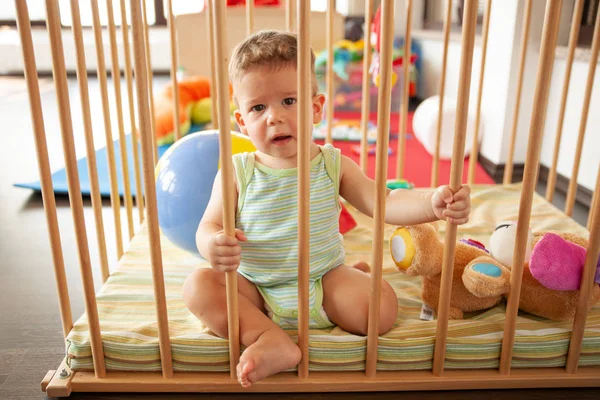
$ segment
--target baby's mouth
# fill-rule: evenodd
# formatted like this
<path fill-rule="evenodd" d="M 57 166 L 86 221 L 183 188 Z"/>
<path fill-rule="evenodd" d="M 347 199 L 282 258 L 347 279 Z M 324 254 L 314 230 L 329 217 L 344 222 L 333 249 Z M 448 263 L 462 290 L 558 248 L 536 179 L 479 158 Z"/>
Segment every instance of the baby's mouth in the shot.
<path fill-rule="evenodd" d="M 273 137 L 273 141 L 277 143 L 278 142 L 283 142 L 288 140 L 292 138 L 292 136 L 290 135 L 279 135 L 274 138 Z"/>

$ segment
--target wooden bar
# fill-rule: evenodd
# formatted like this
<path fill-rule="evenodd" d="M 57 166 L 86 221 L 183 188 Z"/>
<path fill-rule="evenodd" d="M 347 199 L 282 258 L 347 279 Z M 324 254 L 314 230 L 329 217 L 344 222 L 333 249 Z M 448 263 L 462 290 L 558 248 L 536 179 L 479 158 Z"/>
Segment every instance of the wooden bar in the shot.
<path fill-rule="evenodd" d="M 82 112 L 83 118 L 87 161 L 90 183 L 90 192 L 95 221 L 96 232 L 102 277 L 104 283 L 109 277 L 109 270 L 103 219 L 102 212 L 102 200 L 100 194 L 93 134 L 89 95 L 88 84 L 88 79 L 83 40 L 83 34 L 80 16 L 79 2 L 75 0 L 71 0 L 72 30 L 75 43 L 77 60 L 76 69 L 79 87 Z"/>
<path fill-rule="evenodd" d="M 253 33 L 254 29 L 254 0 L 247 0 L 246 9 L 246 16 L 247 32 L 247 36 L 249 36 Z"/>
<path fill-rule="evenodd" d="M 285 0 L 285 30 L 289 32 L 293 32 L 293 8 L 294 10 L 293 4 L 293 0 Z"/>
<path fill-rule="evenodd" d="M 298 343 L 302 356 L 298 369 L 298 376 L 302 379 L 308 378 L 309 372 L 309 284 L 310 262 L 310 146 L 312 135 L 312 85 L 310 37 L 310 2 L 299 1 L 297 11 L 298 37 L 298 66 L 297 70 L 298 90 L 298 164 L 297 168 L 298 176 L 298 289 Z"/>
<path fill-rule="evenodd" d="M 411 43 L 412 11 L 412 0 L 406 0 L 405 19 L 406 17 L 403 63 L 403 95 L 401 107 L 400 126 L 398 135 L 397 154 L 396 179 L 402 179 L 404 170 L 405 148 L 406 137 L 410 89 Z"/>
<path fill-rule="evenodd" d="M 478 93 L 476 110 L 475 127 L 472 144 L 471 151 L 469 158 L 468 181 L 469 185 L 475 185 L 475 168 L 477 164 L 479 148 L 479 132 L 481 121 L 481 108 L 484 80 L 486 58 L 488 41 L 489 25 L 492 4 L 492 0 L 487 0 L 484 15 L 483 30 L 482 47 L 481 64 L 480 69 Z"/>
<path fill-rule="evenodd" d="M 386 191 L 391 98 L 392 58 L 395 5 L 393 0 L 382 0 L 381 5 L 381 22 L 380 85 L 378 96 L 378 110 L 377 121 L 378 133 L 376 155 L 376 186 L 374 216 L 374 230 L 372 258 L 371 286 L 369 308 L 367 344 L 366 365 L 366 377 L 373 378 L 377 374 L 379 314 L 380 310 L 383 258 L 383 251 L 386 204 Z"/>
<path fill-rule="evenodd" d="M 229 109 L 229 82 L 227 70 L 227 62 L 228 58 L 225 4 L 219 0 L 213 0 L 212 11 L 215 29 L 215 57 L 217 85 L 215 93 L 218 107 L 218 116 L 220 129 L 219 136 L 219 143 L 223 197 L 223 223 L 224 233 L 231 236 L 235 236 L 235 190 L 233 176 L 232 154 Z M 228 330 L 230 365 L 230 377 L 236 380 L 236 367 L 239 361 L 240 352 L 239 331 L 239 310 L 237 276 L 237 271 L 226 272 L 227 309 L 228 317 Z"/>
<path fill-rule="evenodd" d="M 153 161 L 155 165 L 158 161 L 157 144 L 156 131 L 155 106 L 153 90 L 153 72 L 151 62 L 151 56 L 149 34 L 149 28 L 147 16 L 146 1 L 142 0 L 141 2 L 142 6 L 143 30 L 144 43 L 145 47 L 146 61 L 147 75 L 149 91 L 148 95 L 150 102 L 150 110 L 149 110 L 151 118 L 150 125 L 152 144 Z"/>
<path fill-rule="evenodd" d="M 450 182 L 450 189 L 456 193 L 461 187 L 463 168 L 467 118 L 470 90 L 473 52 L 477 13 L 477 0 L 467 0 L 464 5 L 462 43 L 459 86 L 457 102 L 457 113 L 453 146 Z M 444 372 L 444 367 L 448 326 L 449 309 L 451 292 L 455 249 L 457 234 L 457 225 L 447 221 L 444 246 L 440 293 L 438 307 L 437 323 L 433 365 L 433 374 L 440 377 Z"/>
<path fill-rule="evenodd" d="M 571 216 L 573 211 L 576 196 L 578 175 L 581 157 L 587 124 L 590 103 L 594 82 L 595 74 L 597 66 L 600 47 L 600 12 L 597 12 L 596 17 L 592 46 L 589 64 L 589 69 L 587 78 L 581 117 L 573 167 L 569 183 L 565 212 L 567 215 Z"/>
<path fill-rule="evenodd" d="M 212 104 L 211 110 L 212 126 L 214 130 L 219 128 L 217 112 L 216 92 L 216 64 L 214 33 L 214 22 L 212 16 L 212 0 L 204 2 L 206 6 L 207 30 L 207 35 L 209 38 L 209 48 L 210 46 L 209 62 L 211 73 L 210 91 Z"/>
<path fill-rule="evenodd" d="M 596 184 L 593 193 L 593 195 L 591 203 L 593 205 L 599 195 L 600 189 L 600 168 L 598 171 Z M 594 214 L 594 210 L 590 207 L 589 213 L 588 214 L 587 229 L 591 231 L 591 223 L 595 216 Z"/>
<path fill-rule="evenodd" d="M 113 0 L 106 0 L 108 23 L 108 27 L 111 51 L 112 73 L 115 95 L 115 102 L 117 113 L 117 120 L 118 126 L 121 161 L 124 195 L 124 200 L 126 207 L 126 214 L 128 226 L 129 241 L 133 238 L 134 232 L 133 211 L 133 203 L 129 175 L 129 171 L 126 140 L 124 126 L 122 97 L 121 96 L 121 76 L 118 58 L 118 54 L 115 23 L 114 24 Z"/>
<path fill-rule="evenodd" d="M 27 3 L 21 0 L 15 0 L 15 6 L 17 17 L 17 24 L 23 56 L 24 73 L 27 86 L 37 159 L 40 178 L 41 190 L 51 248 L 55 279 L 58 295 L 63 335 L 65 339 L 73 327 L 72 314 L 67 282 L 60 234 L 56 209 L 55 197 L 52 183 L 47 144 L 37 70 L 36 61 L 34 52 L 31 28 Z"/>
<path fill-rule="evenodd" d="M 566 59 L 565 74 L 563 84 L 561 101 L 559 111 L 553 156 L 553 160 L 550 165 L 547 183 L 546 198 L 551 203 L 553 200 L 557 176 L 557 168 L 565 114 L 572 67 L 574 55 L 578 40 L 584 3 L 584 0 L 576 0 L 570 31 L 567 60 Z"/>
<path fill-rule="evenodd" d="M 121 21 L 123 21 L 121 27 L 123 38 L 125 66 L 125 73 L 127 85 L 129 113 L 130 117 L 130 127 L 135 176 L 136 196 L 136 203 L 138 210 L 140 225 L 144 220 L 144 199 L 140 172 L 139 139 L 135 118 L 134 98 L 133 85 L 133 78 L 131 62 L 131 53 L 129 39 L 129 32 L 127 20 L 127 14 L 125 0 L 120 0 Z"/>
<path fill-rule="evenodd" d="M 512 183 L 513 167 L 514 151 L 518 125 L 519 119 L 519 115 L 524 73 L 525 64 L 527 53 L 528 42 L 530 27 L 532 0 L 526 0 L 525 5 L 525 11 L 522 24 L 523 28 L 520 45 L 521 47 L 520 52 L 519 71 L 516 96 L 514 106 L 514 113 L 509 146 L 509 151 L 503 177 L 503 184 L 506 185 Z"/>
<path fill-rule="evenodd" d="M 584 268 L 581 282 L 577 308 L 573 323 L 573 327 L 571 337 L 566 365 L 566 371 L 570 374 L 577 372 L 580 356 L 589 306 L 592 296 L 596 270 L 600 249 L 600 198 L 596 196 L 593 203 L 590 208 L 590 214 L 594 216 L 591 222 L 591 229 Z"/>
<path fill-rule="evenodd" d="M 171 55 L 171 80 L 173 88 L 174 134 L 174 140 L 177 141 L 182 137 L 181 131 L 179 101 L 179 89 L 177 77 L 177 55 L 175 21 L 172 5 L 173 0 L 168 0 L 168 22 L 170 35 Z"/>
<path fill-rule="evenodd" d="M 43 392 L 46 392 L 46 390 L 55 373 L 56 373 L 56 370 L 49 370 L 44 377 L 40 385 Z"/>
<path fill-rule="evenodd" d="M 173 374 L 172 359 L 168 323 L 161 245 L 157 211 L 156 192 L 154 175 L 153 143 L 150 136 L 154 133 L 150 129 L 150 124 L 148 75 L 143 32 L 144 28 L 140 8 L 139 0 L 130 1 L 131 10 L 132 28 L 134 51 L 134 63 L 136 74 L 136 87 L 141 138 L 144 186 L 147 204 L 146 209 L 146 216 L 150 250 L 150 256 L 157 315 L 157 325 L 162 372 L 162 378 L 171 378 Z"/>
<path fill-rule="evenodd" d="M 327 112 L 326 116 L 327 124 L 325 143 L 332 143 L 332 133 L 334 114 L 334 98 L 333 94 L 334 82 L 333 66 L 334 60 L 333 37 L 333 17 L 335 10 L 335 0 L 328 0 L 326 14 L 326 33 L 327 53 L 326 76 L 326 102 Z M 301 28 L 299 24 L 299 31 Z"/>
<path fill-rule="evenodd" d="M 442 67 L 440 81 L 440 96 L 438 108 L 438 115 L 435 154 L 433 159 L 431 183 L 431 187 L 437 187 L 439 180 L 439 166 L 440 152 L 441 132 L 443 116 L 443 106 L 445 94 L 445 82 L 447 66 L 448 50 L 452 13 L 452 0 L 446 0 L 447 4 L 444 25 L 444 47 L 442 59 Z"/>
<path fill-rule="evenodd" d="M 516 239 L 511 274 L 510 290 L 508 298 L 500 364 L 500 372 L 505 375 L 510 372 L 520 294 L 528 233 L 534 192 L 537 179 L 537 174 L 548 99 L 554 59 L 556 41 L 562 0 L 548 0 L 546 10 L 535 89 L 527 152 L 523 182 L 523 186 L 521 194 Z"/>
<path fill-rule="evenodd" d="M 372 57 L 371 36 L 372 16 L 373 0 L 365 0 L 365 19 L 363 39 L 364 43 L 363 60 L 362 93 L 361 131 L 361 141 L 360 164 L 363 173 L 367 174 L 368 170 L 368 129 L 370 118 L 370 75 L 369 71 Z"/>
<path fill-rule="evenodd" d="M 566 374 L 563 368 L 548 368 L 516 369 L 512 375 L 502 375 L 496 370 L 485 369 L 475 370 L 450 370 L 442 377 L 434 377 L 430 371 L 380 371 L 375 378 L 366 377 L 361 371 L 312 372 L 306 380 L 300 380 L 293 372 L 282 372 L 255 383 L 248 389 L 242 388 L 237 381 L 231 380 L 228 374 L 223 372 L 176 372 L 171 380 L 163 380 L 156 372 L 111 372 L 101 381 L 94 379 L 93 375 L 87 372 L 77 372 L 72 382 L 72 388 L 74 392 L 122 391 L 151 393 L 156 392 L 201 392 L 210 393 L 223 392 L 248 393 L 315 392 L 320 393 L 328 391 L 341 392 L 362 392 L 484 389 L 586 387 L 597 388 L 600 372 L 597 367 L 581 367 L 577 374 Z M 397 398 L 412 398 L 409 394 L 399 394 Z M 427 395 L 431 398 L 439 398 L 434 393 Z M 325 399 L 327 394 L 316 396 Z M 439 397 L 445 396 L 450 394 L 440 393 Z M 260 398 L 257 394 L 248 398 Z M 348 398 L 356 397 L 349 393 Z M 459 397 L 457 393 L 450 397 Z"/>
<path fill-rule="evenodd" d="M 93 27 L 97 60 L 97 73 L 102 100 L 102 109 L 105 132 L 105 137 L 107 153 L 107 161 L 109 174 L 110 190 L 110 197 L 113 214 L 113 218 L 115 229 L 115 237 L 116 243 L 117 259 L 120 259 L 123 254 L 123 246 L 121 220 L 120 201 L 118 186 L 112 130 L 110 112 L 110 108 L 108 99 L 107 76 L 103 49 L 102 28 L 99 17 L 98 2 L 94 0 L 90 0 L 93 20 Z"/>
<path fill-rule="evenodd" d="M 52 54 L 53 76 L 55 84 L 67 178 L 68 184 L 69 200 L 73 221 L 84 294 L 85 306 L 88 322 L 93 363 L 96 378 L 102 378 L 106 373 L 94 286 L 86 229 L 83 211 L 83 205 L 75 149 L 67 79 L 63 48 L 58 0 L 46 0 L 46 7 L 47 23 Z"/>

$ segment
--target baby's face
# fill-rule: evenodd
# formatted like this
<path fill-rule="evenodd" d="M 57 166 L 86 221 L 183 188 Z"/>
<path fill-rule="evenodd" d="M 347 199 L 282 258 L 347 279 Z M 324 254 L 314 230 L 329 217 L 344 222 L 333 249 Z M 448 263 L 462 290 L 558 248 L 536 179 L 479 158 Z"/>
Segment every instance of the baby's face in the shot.
<path fill-rule="evenodd" d="M 242 132 L 249 136 L 258 151 L 276 158 L 288 158 L 295 157 L 297 153 L 297 75 L 296 69 L 292 67 L 284 67 L 276 70 L 266 67 L 257 67 L 244 74 L 240 81 L 234 83 L 234 90 L 239 106 L 235 113 L 236 120 Z M 309 123 L 317 123 L 321 121 L 324 99 L 322 95 L 313 96 L 313 120 Z"/>

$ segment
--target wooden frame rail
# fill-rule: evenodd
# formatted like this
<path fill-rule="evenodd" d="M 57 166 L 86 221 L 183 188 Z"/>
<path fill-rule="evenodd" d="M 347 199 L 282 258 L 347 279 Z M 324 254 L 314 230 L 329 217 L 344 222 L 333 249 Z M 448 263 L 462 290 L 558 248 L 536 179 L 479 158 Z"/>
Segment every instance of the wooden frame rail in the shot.
<path fill-rule="evenodd" d="M 114 88 L 117 117 L 121 162 L 122 179 L 124 191 L 124 201 L 126 208 L 126 212 L 129 240 L 133 238 L 134 233 L 133 210 L 133 203 L 130 184 L 127 151 L 127 147 L 125 133 L 121 92 L 121 73 L 118 58 L 117 39 L 113 8 L 113 0 L 106 0 L 107 13 L 108 19 L 108 28 L 111 53 L 112 73 L 112 77 Z M 111 145 L 112 142 L 106 145 Z"/>
<path fill-rule="evenodd" d="M 526 164 L 530 167 L 525 169 L 523 181 L 517 226 L 517 231 L 511 272 L 510 287 L 506 311 L 504 334 L 501 351 L 500 370 L 502 374 L 510 373 L 516 325 L 526 248 L 529 225 L 541 148 L 541 142 L 543 133 L 554 59 L 555 50 L 562 0 L 547 0 L 541 47 L 537 74 L 533 108 L 527 151 Z"/>
<path fill-rule="evenodd" d="M 564 119 L 571 75 L 571 71 L 574 58 L 575 48 L 576 48 L 579 34 L 579 29 L 581 25 L 581 18 L 584 4 L 584 0 L 575 0 L 575 8 L 573 13 L 568 46 L 568 53 L 566 63 L 565 70 L 559 114 L 555 139 L 555 143 L 552 162 L 550 166 L 547 183 L 546 198 L 548 201 L 552 202 L 555 190 L 557 175 L 557 167 L 564 122 Z"/>
<path fill-rule="evenodd" d="M 565 208 L 565 213 L 570 216 L 572 215 L 575 202 L 575 198 L 577 189 L 577 181 L 581 157 L 586 130 L 593 86 L 600 48 L 600 11 L 596 15 L 595 25 L 587 78 L 578 135 L 572 171 L 570 180 L 568 190 Z"/>
<path fill-rule="evenodd" d="M 102 378 L 106 374 L 104 355 L 102 345 L 99 321 L 87 235 L 83 211 L 83 204 L 76 158 L 67 78 L 62 39 L 59 7 L 58 0 L 45 0 L 48 30 L 52 54 L 53 76 L 55 84 L 64 156 L 67 174 L 70 207 L 72 212 L 82 283 L 84 290 L 85 307 L 88 320 L 91 347 L 94 369 L 96 378 Z"/>
<path fill-rule="evenodd" d="M 364 44 L 363 57 L 362 94 L 361 126 L 360 165 L 363 173 L 367 174 L 368 170 L 368 129 L 370 118 L 370 75 L 369 71 L 372 57 L 371 32 L 373 10 L 373 0 L 365 0 L 365 21 L 363 39 Z"/>
<path fill-rule="evenodd" d="M 328 0 L 326 14 L 326 49 L 327 53 L 326 76 L 326 115 L 327 125 L 325 143 L 332 143 L 332 133 L 334 118 L 334 80 L 333 67 L 334 59 L 333 36 L 333 18 L 335 11 L 335 0 Z M 303 28 L 299 23 L 298 28 L 299 35 Z"/>
<path fill-rule="evenodd" d="M 477 13 L 477 0 L 466 0 L 464 5 L 462 39 L 462 46 L 459 87 L 457 103 L 457 113 L 453 146 L 453 152 L 450 181 L 450 188 L 454 193 L 460 189 L 463 171 L 464 154 L 467 118 L 470 90 L 472 63 Z M 457 225 L 447 221 L 444 245 L 440 292 L 438 306 L 438 316 L 434 351 L 433 372 L 434 376 L 441 376 L 444 371 L 450 300 L 455 250 L 457 235 Z"/>
<path fill-rule="evenodd" d="M 310 263 L 310 143 L 312 139 L 312 101 L 311 84 L 299 84 L 303 82 L 310 82 L 312 78 L 311 67 L 310 32 L 310 2 L 298 1 L 297 6 L 298 40 L 297 74 L 298 90 L 298 168 L 298 282 L 298 343 L 302 356 L 298 369 L 298 377 L 305 380 L 308 376 L 309 356 L 309 285 Z M 332 10 L 328 7 L 329 17 L 327 23 L 330 29 Z M 328 42 L 328 50 L 332 56 L 331 33 Z M 328 71 L 332 66 L 328 60 Z M 332 120 L 328 120 L 328 126 L 331 126 Z M 333 5 L 333 1 L 329 1 L 329 7 Z M 331 117 L 333 114 L 333 107 L 331 107 Z"/>
<path fill-rule="evenodd" d="M 522 26 L 522 33 L 520 47 L 519 67 L 517 88 L 514 109 L 514 113 L 510 137 L 508 154 L 503 177 L 503 184 L 507 185 L 512 182 L 514 152 L 518 126 L 521 96 L 523 83 L 523 79 L 528 46 L 532 5 L 532 0 L 526 0 Z"/>
<path fill-rule="evenodd" d="M 483 27 L 482 48 L 479 81 L 476 111 L 474 133 L 472 140 L 472 145 L 469 157 L 468 170 L 468 184 L 472 186 L 475 182 L 475 170 L 478 158 L 479 148 L 479 133 L 481 122 L 481 108 L 484 83 L 486 59 L 488 43 L 488 37 L 490 20 L 492 5 L 492 0 L 486 0 L 486 3 L 483 20 Z"/>
<path fill-rule="evenodd" d="M 27 86 L 37 159 L 41 186 L 41 190 L 50 242 L 55 278 L 57 289 L 63 334 L 65 339 L 73 327 L 72 313 L 65 270 L 64 259 L 56 209 L 56 204 L 52 181 L 42 107 L 37 70 L 37 65 L 34 52 L 30 19 L 27 5 L 25 1 L 15 0 L 17 19 L 17 24 L 20 37 L 23 57 L 24 73 Z"/>
<path fill-rule="evenodd" d="M 223 226 L 225 234 L 235 237 L 235 190 L 233 182 L 233 173 L 231 135 L 229 116 L 229 82 L 226 65 L 228 57 L 226 43 L 226 18 L 223 1 L 218 0 L 212 0 L 212 16 L 215 29 L 214 36 L 215 45 L 216 87 L 214 102 L 217 106 L 220 131 L 219 132 L 219 148 L 223 197 Z M 239 328 L 238 294 L 237 271 L 228 271 L 226 277 L 229 352 L 230 360 L 230 370 L 231 378 L 236 378 L 236 368 L 240 355 Z"/>
<path fill-rule="evenodd" d="M 128 101 L 130 121 L 130 126 L 133 160 L 134 164 L 136 195 L 136 203 L 138 210 L 140 225 L 144 220 L 144 199 L 140 171 L 140 158 L 138 146 L 139 145 L 138 134 L 138 130 L 136 125 L 135 114 L 133 84 L 133 76 L 131 62 L 131 52 L 129 40 L 129 29 L 128 24 L 122 21 L 127 21 L 127 14 L 125 0 L 120 0 L 121 26 L 123 40 L 125 67 L 125 72 L 128 96 Z"/>
<path fill-rule="evenodd" d="M 171 79 L 173 90 L 173 108 L 174 138 L 175 142 L 182 137 L 180 119 L 179 94 L 179 89 L 177 75 L 177 52 L 176 41 L 177 41 L 175 25 L 175 19 L 173 11 L 172 0 L 168 0 L 168 23 L 170 40 L 171 60 Z"/>
<path fill-rule="evenodd" d="M 123 254 L 123 245 L 120 204 L 120 195 L 119 197 L 115 155 L 112 134 L 112 130 L 109 101 L 108 98 L 107 75 L 103 48 L 102 29 L 99 15 L 98 2 L 94 0 L 90 0 L 92 12 L 93 26 L 95 41 L 97 64 L 97 73 L 102 100 L 102 109 L 105 132 L 105 136 L 110 187 L 110 197 L 113 214 L 113 218 L 115 229 L 115 234 L 117 257 L 119 260 Z"/>
<path fill-rule="evenodd" d="M 72 30 L 75 43 L 75 47 L 77 58 L 76 70 L 79 87 L 82 112 L 83 118 L 86 147 L 87 164 L 89 173 L 92 206 L 94 212 L 97 240 L 99 252 L 101 273 L 103 282 L 106 282 L 109 276 L 108 260 L 104 230 L 104 224 L 102 214 L 102 203 L 100 194 L 93 135 L 88 84 L 88 80 L 83 42 L 83 36 L 80 16 L 79 5 L 77 1 L 71 0 Z"/>
<path fill-rule="evenodd" d="M 437 187 L 439 180 L 439 169 L 440 151 L 441 133 L 443 117 L 443 108 L 445 93 L 445 84 L 447 65 L 448 51 L 452 13 L 452 0 L 446 0 L 446 7 L 444 23 L 444 38 L 442 62 L 442 67 L 440 79 L 440 97 L 438 107 L 438 118 L 436 132 L 436 137 L 434 159 L 433 157 L 431 184 L 432 187 Z"/>
<path fill-rule="evenodd" d="M 399 126 L 397 150 L 396 179 L 403 179 L 406 141 L 410 89 L 411 49 L 412 10 L 412 0 L 406 0 L 405 7 L 405 16 L 406 20 L 405 27 L 405 35 L 403 61 L 403 93 L 401 105 L 400 126 Z M 393 31 L 391 34 L 393 40 Z"/>
<path fill-rule="evenodd" d="M 153 156 L 156 149 L 155 143 L 152 139 L 154 132 L 151 128 L 151 120 L 152 114 L 149 109 L 150 91 L 148 84 L 148 76 L 147 72 L 148 60 L 143 36 L 144 24 L 141 13 L 139 0 L 131 0 L 131 14 L 134 49 L 134 64 L 137 75 L 136 80 L 136 87 L 141 138 L 144 185 L 144 192 L 146 196 L 146 217 L 149 241 L 150 255 L 154 292 L 156 304 L 159 344 L 161 359 L 162 378 L 171 378 L 173 374 L 172 359 L 168 325 L 168 319 L 163 271 L 162 256 L 158 219 L 155 182 L 154 177 L 154 167 L 156 160 Z"/>

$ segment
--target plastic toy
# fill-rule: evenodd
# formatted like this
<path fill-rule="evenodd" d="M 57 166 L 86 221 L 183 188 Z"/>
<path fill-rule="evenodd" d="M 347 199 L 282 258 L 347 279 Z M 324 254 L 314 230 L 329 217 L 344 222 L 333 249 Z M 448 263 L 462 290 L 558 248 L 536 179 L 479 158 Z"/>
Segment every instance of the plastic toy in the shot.
<path fill-rule="evenodd" d="M 182 137 L 189 133 L 192 123 L 201 125 L 206 124 L 211 122 L 211 116 L 212 102 L 210 99 L 211 92 L 209 79 L 201 76 L 192 76 L 183 78 L 178 82 L 179 90 L 179 119 Z M 173 89 L 172 84 L 168 84 L 155 98 L 155 125 L 158 146 L 174 143 L 173 102 Z M 234 107 L 232 103 L 231 107 L 233 112 Z M 232 93 L 232 89 L 230 85 L 230 94 Z"/>
<path fill-rule="evenodd" d="M 400 189 L 412 189 L 414 188 L 414 184 L 402 179 L 391 181 L 390 181 L 386 183 L 387 188 L 391 190 Z"/>
<path fill-rule="evenodd" d="M 211 130 L 193 133 L 178 141 L 169 148 L 158 161 L 155 171 L 156 181 L 156 191 L 159 225 L 163 234 L 175 245 L 194 254 L 198 254 L 195 241 L 195 233 L 210 198 L 213 182 L 220 166 L 219 153 L 219 135 L 217 130 Z M 239 133 L 232 132 L 232 154 L 249 151 L 256 151 L 248 137 Z"/>

